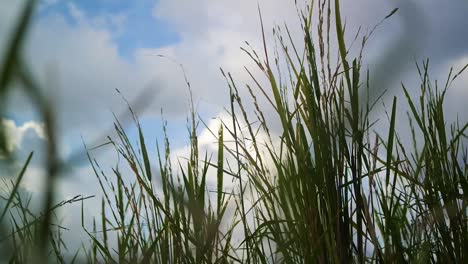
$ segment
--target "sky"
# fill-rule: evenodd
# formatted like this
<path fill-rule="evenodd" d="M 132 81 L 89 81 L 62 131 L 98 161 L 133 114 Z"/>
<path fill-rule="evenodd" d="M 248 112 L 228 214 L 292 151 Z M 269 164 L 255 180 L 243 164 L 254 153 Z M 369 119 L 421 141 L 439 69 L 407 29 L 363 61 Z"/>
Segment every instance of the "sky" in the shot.
<path fill-rule="evenodd" d="M 126 105 L 122 95 L 132 103 L 143 93 L 143 107 L 136 109 L 151 146 L 155 146 L 156 138 L 161 138 L 161 110 L 168 123 L 168 130 L 174 152 L 182 154 L 187 149 L 186 120 L 189 113 L 189 93 L 184 78 L 184 73 L 190 82 L 197 111 L 216 132 L 216 122 L 211 122 L 212 118 L 219 117 L 228 104 L 229 90 L 219 68 L 232 73 L 237 83 L 242 84 L 250 81 L 243 67 L 255 68 L 251 60 L 240 49 L 246 40 L 259 51 L 262 46 L 257 4 L 261 9 L 268 40 L 271 40 L 271 27 L 288 23 L 294 39 L 299 39 L 298 17 L 293 0 L 241 0 L 237 1 L 219 0 L 141 0 L 137 1 L 115 0 L 42 0 L 37 7 L 32 28 L 30 29 L 24 55 L 33 72 L 56 109 L 60 134 L 60 153 L 64 159 L 83 150 L 83 141 L 91 144 L 109 132 L 114 120 L 113 113 L 125 119 Z M 464 18 L 468 11 L 468 2 L 460 0 L 445 2 L 434 0 L 355 0 L 342 2 L 342 13 L 346 19 L 349 42 L 359 26 L 368 31 L 392 10 L 398 7 L 400 11 L 376 30 L 367 47 L 365 66 L 371 69 L 372 79 L 381 85 L 374 88 L 376 93 L 388 89 L 388 97 L 401 94 L 400 81 L 418 89 L 415 62 L 430 57 L 432 74 L 443 81 L 451 65 L 460 68 L 468 62 L 468 19 Z M 19 92 L 14 92 L 11 96 L 8 114 L 0 119 L 13 139 L 10 148 L 17 152 L 19 160 L 24 160 L 30 151 L 41 147 L 45 142 L 43 126 L 30 102 Z M 61 184 L 61 196 L 72 197 L 78 194 L 97 194 L 96 181 L 85 156 L 81 155 L 70 167 Z M 1 59 L 13 24 L 24 1 L 0 0 L 0 55 Z M 447 95 L 449 116 L 457 114 L 466 121 L 465 102 L 468 98 L 468 76 L 464 75 L 454 85 Z M 41 151 L 38 152 L 32 166 L 28 171 L 23 187 L 33 193 L 41 193 Z M 213 141 L 206 129 L 200 126 L 201 142 L 207 146 Z M 111 165 L 113 156 L 105 151 L 94 154 L 99 159 Z M 64 218 L 65 224 L 76 224 L 77 216 L 69 215 Z M 126 127 L 134 137 L 136 129 L 131 124 Z M 90 213 L 97 213 L 99 208 L 89 208 Z M 407 117 L 401 112 L 402 119 Z"/>

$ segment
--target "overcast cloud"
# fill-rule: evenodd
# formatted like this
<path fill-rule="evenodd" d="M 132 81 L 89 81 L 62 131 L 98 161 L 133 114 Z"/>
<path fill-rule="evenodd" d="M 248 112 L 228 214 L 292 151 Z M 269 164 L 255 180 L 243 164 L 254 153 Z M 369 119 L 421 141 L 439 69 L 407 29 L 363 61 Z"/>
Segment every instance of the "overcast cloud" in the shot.
<path fill-rule="evenodd" d="M 246 40 L 260 51 L 260 30 L 256 1 L 187 1 L 159 0 L 154 4 L 153 15 L 168 22 L 181 37 L 180 41 L 167 46 L 157 47 L 135 48 L 132 59 L 120 55 L 116 38 L 115 18 L 111 16 L 90 16 L 80 9 L 79 1 L 66 1 L 66 9 L 49 12 L 38 18 L 31 33 L 27 50 L 27 60 L 31 63 L 36 75 L 56 103 L 62 125 L 67 130 L 94 128 L 96 124 L 102 125 L 110 118 L 109 112 L 124 109 L 120 96 L 115 93 L 116 87 L 130 100 L 145 90 L 152 92 L 151 105 L 147 111 L 150 115 L 159 114 L 161 107 L 169 117 L 186 115 L 187 91 L 179 66 L 156 56 L 161 53 L 184 65 L 193 88 L 196 100 L 211 110 L 218 109 L 228 101 L 219 99 L 228 97 L 226 85 L 219 71 L 220 66 L 233 73 L 240 84 L 249 80 L 243 69 L 244 65 L 252 65 L 250 60 L 239 48 Z M 449 5 L 435 1 L 362 1 L 343 1 L 343 12 L 347 19 L 350 39 L 360 24 L 364 29 L 370 28 L 394 8 L 400 7 L 399 13 L 380 27 L 369 44 L 368 62 L 376 80 L 397 87 L 405 72 L 413 66 L 415 61 L 430 57 L 436 71 L 443 71 L 446 65 L 458 62 L 467 54 L 467 36 L 468 20 L 463 17 L 468 9 L 468 2 L 454 1 Z M 260 1 L 266 29 L 287 21 L 293 32 L 299 33 L 298 20 L 293 1 L 283 0 L 279 1 Z M 15 8 L 12 3 L 21 1 L 1 1 L 2 21 L 0 28 L 1 39 L 5 41 L 6 25 L 11 24 Z M 59 1 L 45 1 L 49 8 Z M 149 28 L 147 34 L 158 34 Z M 31 110 L 21 106 L 18 110 L 22 109 Z"/>
<path fill-rule="evenodd" d="M 135 47 L 130 57 L 120 53 L 118 36 L 125 33 L 125 23 L 129 22 L 124 14 L 91 14 L 80 6 L 80 1 L 48 0 L 41 3 L 38 15 L 29 36 L 26 52 L 26 60 L 30 63 L 34 73 L 55 103 L 63 139 L 63 153 L 69 153 L 71 149 L 81 145 L 80 134 L 92 138 L 113 124 L 111 111 L 120 112 L 126 108 L 115 89 L 119 89 L 130 100 L 145 91 L 149 91 L 151 95 L 148 108 L 141 116 L 151 118 L 157 117 L 162 107 L 168 120 L 183 119 L 187 113 L 188 93 L 179 64 L 183 64 L 192 87 L 196 103 L 206 117 L 217 117 L 228 101 L 228 90 L 225 82 L 219 71 L 219 66 L 232 73 L 240 85 L 250 80 L 243 69 L 244 64 L 253 68 L 252 62 L 239 48 L 247 40 L 256 50 L 261 50 L 261 35 L 256 1 L 247 0 L 233 1 L 202 0 L 198 1 L 164 0 L 154 1 L 153 9 L 149 10 L 155 19 L 166 21 L 172 30 L 180 37 L 178 41 L 164 46 L 144 47 Z M 364 29 L 370 29 L 394 8 L 401 8 L 397 14 L 378 28 L 369 43 L 366 64 L 370 67 L 374 83 L 385 84 L 377 87 L 376 94 L 388 88 L 391 95 L 400 93 L 400 81 L 405 81 L 417 89 L 414 62 L 430 57 L 434 75 L 443 80 L 451 65 L 461 67 L 468 62 L 468 6 L 467 1 L 408 0 L 393 1 L 352 0 L 343 2 L 342 11 L 346 17 L 349 41 L 361 24 Z M 299 36 L 297 13 L 292 0 L 258 0 L 268 34 L 273 25 L 287 22 L 295 36 Z M 2 123 L 19 132 L 14 134 L 11 148 L 26 147 L 28 152 L 35 144 L 24 144 L 24 134 L 29 131 L 28 141 L 35 137 L 38 142 L 44 140 L 39 120 L 32 120 L 28 123 L 2 119 Z M 0 57 L 3 52 L 10 31 L 22 1 L 0 0 Z M 455 85 L 448 95 L 448 109 L 451 113 L 458 112 L 462 118 L 466 115 L 465 102 L 468 98 L 467 86 L 468 78 L 465 74 Z M 93 177 L 87 165 L 73 168 L 70 174 L 81 176 L 70 181 L 63 195 L 71 197 L 81 192 Z M 16 93 L 11 106 L 16 116 L 34 116 L 21 95 Z M 26 185 L 28 190 L 33 190 L 36 182 L 30 179 Z M 204 142 L 211 142 L 206 131 L 202 131 Z M 175 59 L 177 63 L 157 56 L 159 54 Z M 158 34 L 148 25 L 147 34 Z M 32 174 L 39 174 L 40 168 L 33 168 Z M 174 153 L 183 153 L 185 148 L 181 148 Z M 150 131 L 154 135 L 160 131 Z M 68 217 L 71 224 L 74 218 Z M 65 8 L 54 8 L 59 5 Z"/>

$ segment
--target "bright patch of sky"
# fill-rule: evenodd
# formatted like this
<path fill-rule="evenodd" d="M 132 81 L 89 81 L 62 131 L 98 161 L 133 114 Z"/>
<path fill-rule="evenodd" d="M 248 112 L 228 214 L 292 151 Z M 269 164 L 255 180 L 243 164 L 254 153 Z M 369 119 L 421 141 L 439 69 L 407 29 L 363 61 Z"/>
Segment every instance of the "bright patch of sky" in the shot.
<path fill-rule="evenodd" d="M 173 31 L 167 22 L 154 16 L 152 13 L 156 1 L 152 0 L 140 0 L 136 1 L 120 0 L 104 0 L 100 1 L 92 0 L 47 0 L 40 11 L 39 16 L 45 16 L 54 12 L 58 12 L 66 18 L 68 23 L 73 24 L 79 23 L 79 17 L 85 16 L 95 18 L 96 24 L 108 27 L 117 45 L 121 55 L 130 60 L 133 58 L 135 49 L 142 48 L 153 48 L 165 46 L 178 42 L 180 38 L 177 32 Z"/>

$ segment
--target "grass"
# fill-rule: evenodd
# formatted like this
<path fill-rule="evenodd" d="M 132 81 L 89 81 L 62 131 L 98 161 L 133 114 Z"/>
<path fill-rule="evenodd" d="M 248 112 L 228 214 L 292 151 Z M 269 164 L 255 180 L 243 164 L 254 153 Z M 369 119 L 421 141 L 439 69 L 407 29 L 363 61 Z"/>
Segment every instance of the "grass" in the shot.
<path fill-rule="evenodd" d="M 21 57 L 21 48 L 32 12 L 33 0 L 26 6 L 1 67 L 0 84 L 1 115 L 14 77 L 20 81 L 35 103 L 45 124 L 49 143 L 45 166 L 48 174 L 42 213 L 35 214 L 30 211 L 28 201 L 18 188 L 33 154 L 28 157 L 15 182 L 4 181 L 4 191 L 0 222 L 2 259 L 12 263 L 41 262 L 176 263 L 325 263 L 369 262 L 467 263 L 468 241 L 467 203 L 468 183 L 466 136 L 467 124 L 456 122 L 448 125 L 444 113 L 444 97 L 451 84 L 467 67 L 455 72 L 451 69 L 444 86 L 430 79 L 428 60 L 416 65 L 420 78 L 420 91 L 414 96 L 413 88 L 402 85 L 405 97 L 394 98 L 386 119 L 387 134 L 374 133 L 375 121 L 369 118 L 380 98 L 370 100 L 369 91 L 376 85 L 369 81 L 369 72 L 362 68 L 362 58 L 369 35 L 360 35 L 362 46 L 359 55 L 353 59 L 345 40 L 345 28 L 340 13 L 340 1 L 320 0 L 301 10 L 303 44 L 292 41 L 288 27 L 274 28 L 277 50 L 270 50 L 262 27 L 263 57 L 249 47 L 242 48 L 259 69 L 246 69 L 252 78 L 251 85 L 239 86 L 231 74 L 221 71 L 227 81 L 231 103 L 226 111 L 229 118 L 220 120 L 218 131 L 210 131 L 217 140 L 217 152 L 204 154 L 198 141 L 197 127 L 205 122 L 197 117 L 193 104 L 188 124 L 189 152 L 187 159 L 174 160 L 164 124 L 164 141 L 157 144 L 157 156 L 153 157 L 136 114 L 129 108 L 139 133 L 137 143 L 132 143 L 118 117 L 114 122 L 116 137 L 108 139 L 102 146 L 112 147 L 121 159 L 114 168 L 103 169 L 93 156 L 93 149 L 87 149 L 88 157 L 101 190 L 101 216 L 84 215 L 87 197 L 79 197 L 53 205 L 56 178 L 63 165 L 56 153 L 53 112 Z M 61 236 L 63 228 L 54 218 L 54 211 L 71 203 L 82 203 L 82 228 L 88 235 L 90 242 L 77 251 L 67 248 Z M 408 106 L 409 131 L 402 130 L 397 121 L 397 107 Z M 5 130 L 0 127 L 1 156 L 9 160 Z M 338 48 L 338 61 L 332 62 L 332 41 Z M 215 191 L 208 184 L 208 177 L 216 178 Z M 271 128 L 272 118 L 281 124 L 280 130 Z M 239 89 L 246 89 L 250 96 L 240 97 Z M 403 140 L 404 135 L 411 135 L 411 145 Z M 318 24 L 311 23 L 315 15 L 319 16 Z M 398 9 L 394 9 L 384 20 L 390 18 Z M 275 114 L 266 115 L 268 106 Z M 260 104 L 263 99 L 270 105 Z"/>

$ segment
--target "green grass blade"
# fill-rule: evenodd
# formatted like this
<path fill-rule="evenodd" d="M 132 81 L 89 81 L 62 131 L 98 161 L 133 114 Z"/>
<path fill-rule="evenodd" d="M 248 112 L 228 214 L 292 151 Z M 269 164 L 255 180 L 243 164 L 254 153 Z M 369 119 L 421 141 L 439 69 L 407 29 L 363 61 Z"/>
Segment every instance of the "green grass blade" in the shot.
<path fill-rule="evenodd" d="M 395 129 L 396 113 L 396 109 L 397 99 L 398 98 L 394 97 L 392 107 L 392 113 L 391 117 L 390 126 L 387 143 L 387 160 L 386 167 L 387 165 L 386 176 L 386 185 L 388 186 L 389 183 L 392 158 L 394 141 L 395 135 Z"/>
<path fill-rule="evenodd" d="M 31 152 L 28 157 L 19 174 L 17 178 L 16 182 L 12 191 L 9 196 L 6 204 L 1 215 L 0 216 L 0 222 L 1 224 L 7 212 L 10 205 L 18 191 L 18 189 L 29 164 L 33 156 L 33 153 L 35 152 Z"/>

